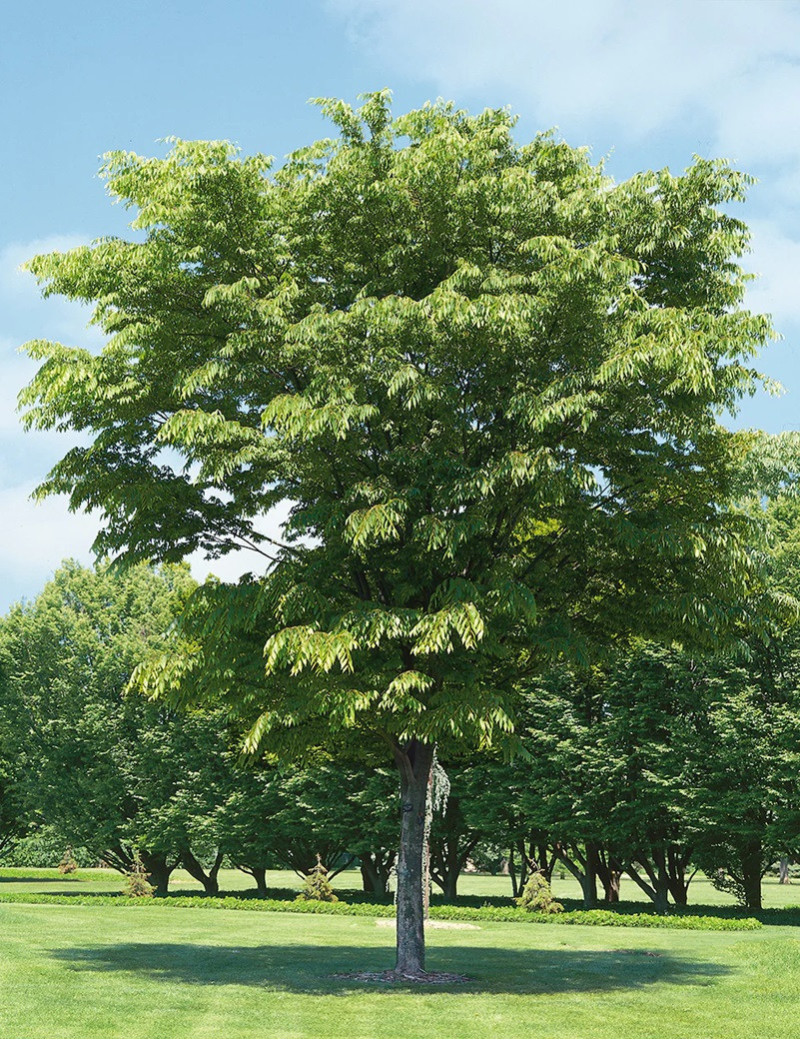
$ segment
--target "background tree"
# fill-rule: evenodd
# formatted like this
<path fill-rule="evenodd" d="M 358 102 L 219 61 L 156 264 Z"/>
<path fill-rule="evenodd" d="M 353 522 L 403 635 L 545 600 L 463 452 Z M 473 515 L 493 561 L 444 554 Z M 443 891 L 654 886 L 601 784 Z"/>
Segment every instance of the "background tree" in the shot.
<path fill-rule="evenodd" d="M 501 828 L 493 815 L 499 792 L 497 788 L 498 778 L 482 759 L 488 757 L 477 755 L 472 764 L 448 765 L 447 770 L 450 788 L 441 811 L 433 814 L 430 835 L 430 875 L 448 900 L 456 900 L 458 878 L 480 842 L 487 839 L 502 840 Z"/>
<path fill-rule="evenodd" d="M 2 744 L 13 746 L 13 741 L 7 741 L 0 737 L 0 856 L 8 853 L 13 847 L 17 840 L 25 835 L 27 828 L 22 801 L 19 791 L 20 778 L 18 773 L 19 763 L 10 755 L 5 759 Z M 0 716 L 0 727 L 4 727 L 4 722 Z"/>
<path fill-rule="evenodd" d="M 133 668 L 164 646 L 165 634 L 194 584 L 186 567 L 168 566 L 156 571 L 142 564 L 121 576 L 103 567 L 94 572 L 71 563 L 63 566 L 34 601 L 16 606 L 0 622 L 0 696 L 8 747 L 20 766 L 16 791 L 30 821 L 58 828 L 60 844 L 86 848 L 124 872 L 130 870 L 137 849 L 159 895 L 165 893 L 171 871 L 184 858 L 208 846 L 202 818 L 211 814 L 219 751 L 226 747 L 227 733 L 216 716 L 177 712 L 124 693 Z"/>
<path fill-rule="evenodd" d="M 400 771 L 401 791 L 397 971 L 413 977 L 423 969 L 422 856 L 428 775 L 438 738 L 480 747 L 512 733 L 518 680 L 558 652 L 580 657 L 630 631 L 658 638 L 720 639 L 738 615 L 750 572 L 747 518 L 726 507 L 741 491 L 737 476 L 753 438 L 723 429 L 717 417 L 758 385 L 748 359 L 772 335 L 768 321 L 741 309 L 745 280 L 735 260 L 747 248 L 747 230 L 723 208 L 742 198 L 747 179 L 722 162 L 698 160 L 681 176 L 645 173 L 616 186 L 580 151 L 546 135 L 519 146 L 506 110 L 472 116 L 439 102 L 392 120 L 386 92 L 368 95 L 357 112 L 341 101 L 322 102 L 339 135 L 301 150 L 273 175 L 264 157 L 240 159 L 229 144 L 176 141 L 164 160 L 113 152 L 103 168 L 111 194 L 136 210 L 137 240 L 113 239 L 30 262 L 46 291 L 95 304 L 94 320 L 110 337 L 99 354 L 38 341 L 27 348 L 43 365 L 22 398 L 28 426 L 80 430 L 86 439 L 55 466 L 39 494 L 68 492 L 72 507 L 103 510 L 96 548 L 126 561 L 179 559 L 198 548 L 217 555 L 247 544 L 258 552 L 266 571 L 232 586 L 208 584 L 193 597 L 178 644 L 144 680 L 149 693 L 230 699 L 253 723 L 247 746 L 271 739 L 287 754 L 352 726 L 384 743 Z M 261 519 L 280 500 L 291 503 L 284 544 L 264 535 Z"/>

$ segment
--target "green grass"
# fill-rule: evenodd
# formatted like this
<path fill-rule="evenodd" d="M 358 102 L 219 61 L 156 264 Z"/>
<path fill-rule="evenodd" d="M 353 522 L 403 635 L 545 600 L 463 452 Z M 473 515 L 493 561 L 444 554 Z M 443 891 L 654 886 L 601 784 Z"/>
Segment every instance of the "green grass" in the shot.
<path fill-rule="evenodd" d="M 37 905 L 3 902 L 5 897 L 90 896 L 119 893 L 123 880 L 116 872 L 83 870 L 63 878 L 55 869 L 1 868 L 0 873 L 0 1037 L 526 1037 L 794 1037 L 800 1017 L 800 929 L 773 926 L 799 916 L 775 908 L 800 903 L 800 885 L 781 886 L 769 878 L 764 886 L 767 926 L 751 932 L 685 931 L 538 924 L 535 928 L 482 921 L 429 932 L 428 968 L 468 974 L 472 981 L 461 987 L 410 988 L 332 979 L 332 974 L 391 967 L 393 930 L 367 917 L 294 915 L 285 913 L 170 906 L 149 900 L 146 912 L 121 905 Z M 459 892 L 482 899 L 510 895 L 509 878 L 467 875 L 460 880 Z M 700 877 L 692 887 L 693 902 L 730 914 L 732 901 Z M 221 888 L 232 893 L 252 888 L 251 878 L 234 871 L 222 871 Z M 270 871 L 267 883 L 274 888 L 299 889 L 300 881 L 292 872 Z M 191 895 L 201 887 L 181 870 L 174 875 L 173 893 Z M 639 909 L 640 891 L 629 880 L 623 881 L 623 910 Z M 553 888 L 560 899 L 577 899 L 577 885 L 556 875 Z M 337 888 L 358 888 L 359 875 L 349 871 L 333 881 Z"/>
<path fill-rule="evenodd" d="M 23 892 L 0 895 L 0 904 L 77 905 L 149 912 L 159 908 L 239 911 L 381 918 L 393 916 L 392 905 L 342 901 L 329 902 L 280 898 L 244 898 L 235 895 L 205 896 L 197 894 L 175 895 L 165 900 L 132 897 L 118 893 L 75 893 Z M 429 915 L 433 921 L 499 922 L 526 925 L 588 925 L 604 927 L 699 929 L 726 931 L 756 930 L 763 927 L 762 921 L 742 914 L 708 915 L 683 913 L 661 914 L 599 909 L 566 911 L 556 915 L 528 911 L 515 906 L 472 906 L 431 904 Z M 782 911 L 771 911 L 785 919 L 771 922 L 778 924 L 800 924 L 800 915 Z"/>
<path fill-rule="evenodd" d="M 116 871 L 83 869 L 72 875 L 60 876 L 55 868 L 15 868 L 1 867 L 0 872 L 0 894 L 8 892 L 113 892 L 122 890 L 123 878 Z M 499 897 L 512 895 L 510 882 L 507 876 L 464 874 L 459 881 L 459 894 L 468 896 Z M 775 878 L 766 878 L 763 883 L 764 907 L 775 908 L 800 904 L 800 882 L 781 886 Z M 704 876 L 698 875 L 689 888 L 690 905 L 711 906 L 734 906 L 734 901 L 730 895 L 718 892 Z M 243 891 L 255 887 L 250 877 L 237 870 L 222 870 L 220 874 L 220 888 L 227 892 Z M 579 901 L 581 895 L 579 885 L 568 874 L 563 879 L 557 870 L 552 881 L 555 898 Z M 271 888 L 301 889 L 301 881 L 293 871 L 268 871 L 267 882 Z M 202 892 L 202 886 L 185 871 L 175 870 L 169 889 L 176 893 Z M 344 871 L 333 879 L 333 889 L 359 889 L 362 885 L 359 871 Z M 629 878 L 623 878 L 621 888 L 622 902 L 633 901 L 644 905 L 648 902 L 640 889 Z"/>
<path fill-rule="evenodd" d="M 577 1037 L 794 1037 L 800 1012 L 800 945 L 792 929 L 769 927 L 750 933 L 678 932 L 484 924 L 477 928 L 430 931 L 428 968 L 466 973 L 473 979 L 467 986 L 435 988 L 390 987 L 331 978 L 332 973 L 391 967 L 393 931 L 367 919 L 152 907 L 147 913 L 76 906 L 0 905 L 0 978 L 0 1034 L 4 1037 Z"/>

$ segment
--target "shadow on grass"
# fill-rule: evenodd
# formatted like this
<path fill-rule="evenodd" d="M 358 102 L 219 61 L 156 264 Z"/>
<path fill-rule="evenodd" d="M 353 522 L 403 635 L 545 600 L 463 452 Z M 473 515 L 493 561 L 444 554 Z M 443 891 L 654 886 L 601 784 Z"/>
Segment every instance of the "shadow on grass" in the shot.
<path fill-rule="evenodd" d="M 33 884 L 37 885 L 62 884 L 66 883 L 75 884 L 81 884 L 85 885 L 92 882 L 84 878 L 75 878 L 67 876 L 50 877 L 22 876 L 0 876 L 0 885 L 7 884 Z"/>
<path fill-rule="evenodd" d="M 330 977 L 337 973 L 384 970 L 393 967 L 393 951 L 383 947 L 299 945 L 240 946 L 142 942 L 54 950 L 51 955 L 77 971 L 132 972 L 160 981 L 204 985 L 242 985 L 309 993 L 334 993 L 361 988 L 398 990 L 404 988 Z M 462 973 L 472 980 L 466 985 L 437 985 L 434 992 L 531 993 L 547 994 L 632 989 L 663 982 L 685 985 L 710 985 L 716 977 L 730 973 L 724 966 L 644 949 L 624 949 L 593 951 L 563 950 L 508 950 L 462 946 L 429 949 L 428 970 Z"/>

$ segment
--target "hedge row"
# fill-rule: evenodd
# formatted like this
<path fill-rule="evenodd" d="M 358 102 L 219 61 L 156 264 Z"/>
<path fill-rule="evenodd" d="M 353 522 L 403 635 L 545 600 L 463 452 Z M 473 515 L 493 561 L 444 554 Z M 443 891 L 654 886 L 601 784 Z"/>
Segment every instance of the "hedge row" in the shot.
<path fill-rule="evenodd" d="M 714 916 L 662 915 L 644 913 L 622 914 L 603 909 L 570 911 L 555 915 L 532 913 L 516 907 L 470 907 L 449 905 L 430 907 L 431 920 L 477 922 L 538 923 L 611 927 L 639 927 L 698 930 L 747 931 L 762 928 L 761 922 L 753 918 L 726 918 Z M 341 902 L 333 903 L 269 899 L 256 900 L 231 896 L 172 896 L 165 899 L 134 898 L 122 895 L 106 894 L 92 894 L 0 893 L 0 903 L 132 907 L 140 908 L 165 907 L 240 910 L 369 917 L 387 917 L 387 905 L 362 903 L 356 904 Z"/>

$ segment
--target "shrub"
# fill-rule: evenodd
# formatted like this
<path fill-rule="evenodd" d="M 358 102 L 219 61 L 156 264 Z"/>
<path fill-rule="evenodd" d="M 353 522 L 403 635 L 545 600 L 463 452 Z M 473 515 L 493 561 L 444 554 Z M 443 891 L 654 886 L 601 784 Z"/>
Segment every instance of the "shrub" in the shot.
<path fill-rule="evenodd" d="M 5 848 L 0 856 L 0 862 L 3 866 L 40 868 L 47 867 L 56 867 L 69 838 L 53 826 L 43 826 L 22 838 L 10 847 Z M 73 845 L 70 849 L 73 858 L 79 867 L 94 867 L 97 862 L 97 857 L 87 849 Z"/>
<path fill-rule="evenodd" d="M 152 897 L 154 893 L 154 888 L 150 883 L 144 866 L 137 851 L 130 870 L 127 875 L 124 887 L 124 894 L 130 897 L 139 898 L 145 898 Z"/>
<path fill-rule="evenodd" d="M 555 914 L 564 912 L 563 904 L 555 900 L 549 883 L 541 871 L 536 871 L 530 876 L 520 897 L 514 901 L 526 911 L 548 914 Z"/>
<path fill-rule="evenodd" d="M 730 895 L 735 899 L 738 906 L 743 907 L 747 907 L 747 898 L 745 888 L 743 882 L 729 873 L 725 868 L 720 868 L 708 874 L 709 879 L 712 885 L 716 890 Z"/>
<path fill-rule="evenodd" d="M 71 847 L 68 847 L 65 851 L 58 865 L 58 872 L 63 875 L 74 873 L 78 868 L 78 864 L 73 856 Z"/>
<path fill-rule="evenodd" d="M 304 881 L 304 887 L 296 897 L 296 901 L 315 901 L 331 903 L 338 902 L 338 898 L 334 893 L 328 879 L 328 871 L 321 861 L 319 854 L 317 854 L 317 863 L 307 875 Z"/>

